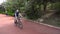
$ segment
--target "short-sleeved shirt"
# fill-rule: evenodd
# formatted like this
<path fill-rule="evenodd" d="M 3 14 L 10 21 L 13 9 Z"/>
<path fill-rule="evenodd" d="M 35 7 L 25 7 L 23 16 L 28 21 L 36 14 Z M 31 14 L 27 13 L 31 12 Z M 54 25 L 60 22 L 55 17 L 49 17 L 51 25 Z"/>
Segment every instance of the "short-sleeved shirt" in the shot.
<path fill-rule="evenodd" d="M 15 12 L 15 16 L 18 17 L 19 16 L 19 12 Z"/>

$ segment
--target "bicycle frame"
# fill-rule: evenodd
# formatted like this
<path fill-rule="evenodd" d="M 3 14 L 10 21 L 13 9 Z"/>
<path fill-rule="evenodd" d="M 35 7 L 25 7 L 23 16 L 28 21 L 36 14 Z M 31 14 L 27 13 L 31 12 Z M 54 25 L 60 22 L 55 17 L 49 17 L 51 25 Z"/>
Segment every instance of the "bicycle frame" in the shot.
<path fill-rule="evenodd" d="M 23 26 L 22 22 L 21 22 L 19 17 L 16 17 L 15 19 L 16 23 L 15 21 L 16 26 L 18 26 L 21 30 L 23 27 Z"/>

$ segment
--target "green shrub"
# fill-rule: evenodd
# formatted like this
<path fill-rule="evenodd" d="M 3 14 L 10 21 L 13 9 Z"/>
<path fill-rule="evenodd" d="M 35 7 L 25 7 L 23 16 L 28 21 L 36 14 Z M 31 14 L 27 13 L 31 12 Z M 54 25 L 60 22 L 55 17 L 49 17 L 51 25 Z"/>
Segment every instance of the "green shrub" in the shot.
<path fill-rule="evenodd" d="M 25 14 L 28 19 L 35 20 L 41 17 L 42 14 L 40 10 L 39 12 L 38 10 L 34 8 L 29 8 L 31 9 L 27 9 L 25 12 Z"/>
<path fill-rule="evenodd" d="M 8 11 L 7 14 L 11 16 L 14 16 L 14 12 L 10 11 Z"/>
<path fill-rule="evenodd" d="M 4 11 L 0 11 L 1 14 L 4 14 Z"/>
<path fill-rule="evenodd" d="M 53 3 L 53 9 L 58 10 L 60 10 L 60 2 L 56 2 L 58 3 Z"/>

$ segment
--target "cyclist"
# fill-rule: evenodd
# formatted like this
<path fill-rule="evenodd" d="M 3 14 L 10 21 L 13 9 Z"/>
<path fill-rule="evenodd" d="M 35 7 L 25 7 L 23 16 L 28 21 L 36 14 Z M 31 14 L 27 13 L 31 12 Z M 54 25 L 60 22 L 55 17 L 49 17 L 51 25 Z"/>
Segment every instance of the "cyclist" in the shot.
<path fill-rule="evenodd" d="M 15 25 L 17 22 L 18 17 L 19 19 L 19 11 L 18 8 L 15 12 L 14 16 L 15 18 Z"/>
<path fill-rule="evenodd" d="M 18 8 L 15 12 L 15 17 L 18 17 L 19 16 L 19 12 Z"/>
<path fill-rule="evenodd" d="M 14 14 L 15 18 L 15 24 L 17 24 L 17 20 L 21 20 L 20 19 L 22 16 L 19 12 L 18 8 L 15 12 L 15 16 Z"/>

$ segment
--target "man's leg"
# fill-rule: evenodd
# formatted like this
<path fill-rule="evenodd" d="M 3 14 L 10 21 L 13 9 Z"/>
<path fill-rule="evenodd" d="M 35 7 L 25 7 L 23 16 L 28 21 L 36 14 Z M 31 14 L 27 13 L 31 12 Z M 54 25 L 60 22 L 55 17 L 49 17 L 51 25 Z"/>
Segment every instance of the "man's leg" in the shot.
<path fill-rule="evenodd" d="M 15 16 L 14 23 L 17 24 L 17 18 Z"/>

